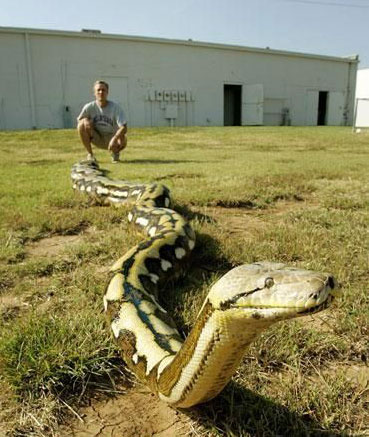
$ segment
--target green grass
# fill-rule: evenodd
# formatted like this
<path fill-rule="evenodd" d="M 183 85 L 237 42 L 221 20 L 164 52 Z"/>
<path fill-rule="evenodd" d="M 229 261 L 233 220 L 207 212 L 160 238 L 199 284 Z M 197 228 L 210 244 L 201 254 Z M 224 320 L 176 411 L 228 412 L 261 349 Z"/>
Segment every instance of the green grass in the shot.
<path fill-rule="evenodd" d="M 182 332 L 188 333 L 210 284 L 233 265 L 267 259 L 334 273 L 342 285 L 343 297 L 323 315 L 281 324 L 268 331 L 251 347 L 232 381 L 218 398 L 189 412 L 194 428 L 205 435 L 249 436 L 304 435 L 366 435 L 369 431 L 369 382 L 366 388 L 347 377 L 347 368 L 367 368 L 369 357 L 368 231 L 369 217 L 369 139 L 367 135 L 354 135 L 349 128 L 259 128 L 225 128 L 131 129 L 123 164 L 111 166 L 107 152 L 97 151 L 100 164 L 111 171 L 110 177 L 144 182 L 159 181 L 170 187 L 177 209 L 190 219 L 198 237 L 192 266 L 186 276 L 168 287 L 166 301 Z M 2 386 L 0 415 L 4 429 L 12 435 L 45 435 L 55 429 L 70 404 L 75 409 L 95 391 L 106 390 L 125 377 L 124 366 L 104 324 L 102 301 L 108 267 L 141 238 L 126 222 L 126 210 L 89 204 L 85 197 L 72 193 L 69 177 L 71 165 L 85 155 L 73 130 L 22 132 L 0 132 L 0 236 L 1 240 L 0 259 L 0 379 Z M 79 236 L 78 241 L 61 246 L 57 252 L 41 256 L 29 250 L 55 236 Z"/>

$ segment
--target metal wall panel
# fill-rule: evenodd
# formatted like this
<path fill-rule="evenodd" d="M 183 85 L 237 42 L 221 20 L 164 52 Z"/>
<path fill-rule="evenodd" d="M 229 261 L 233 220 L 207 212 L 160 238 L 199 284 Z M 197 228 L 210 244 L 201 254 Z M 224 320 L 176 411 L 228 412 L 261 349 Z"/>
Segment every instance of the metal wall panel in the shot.
<path fill-rule="evenodd" d="M 329 92 L 328 97 L 327 125 L 336 126 L 344 125 L 344 113 L 345 97 L 342 92 Z"/>

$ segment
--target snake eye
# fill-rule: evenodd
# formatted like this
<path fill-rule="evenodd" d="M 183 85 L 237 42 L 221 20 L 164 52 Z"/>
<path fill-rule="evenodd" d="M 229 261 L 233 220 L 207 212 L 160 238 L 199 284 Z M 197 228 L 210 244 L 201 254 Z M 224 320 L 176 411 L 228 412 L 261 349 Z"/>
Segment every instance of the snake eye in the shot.
<path fill-rule="evenodd" d="M 266 288 L 270 288 L 274 285 L 274 281 L 273 278 L 269 278 L 271 277 L 265 279 L 265 286 Z"/>

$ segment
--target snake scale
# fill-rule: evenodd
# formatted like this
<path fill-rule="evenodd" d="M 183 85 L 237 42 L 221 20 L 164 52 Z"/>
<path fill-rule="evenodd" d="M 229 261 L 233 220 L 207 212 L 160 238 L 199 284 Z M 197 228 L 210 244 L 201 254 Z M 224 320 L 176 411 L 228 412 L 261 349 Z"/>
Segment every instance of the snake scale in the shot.
<path fill-rule="evenodd" d="M 127 204 L 133 205 L 128 214 L 128 220 L 138 226 L 146 236 L 145 240 L 131 249 L 111 266 L 111 277 L 104 296 L 104 307 L 114 336 L 126 365 L 161 399 L 175 407 L 187 408 L 214 398 L 224 387 L 233 375 L 243 356 L 247 347 L 258 335 L 275 322 L 293 318 L 325 309 L 338 293 L 335 279 L 332 275 L 287 266 L 281 263 L 263 262 L 238 266 L 227 273 L 213 285 L 203 304 L 193 328 L 185 340 L 182 339 L 170 316 L 159 302 L 159 292 L 167 280 L 179 274 L 183 270 L 195 244 L 195 233 L 185 219 L 170 207 L 171 201 L 168 188 L 160 184 L 142 184 L 110 179 L 96 162 L 82 161 L 72 167 L 71 176 L 74 189 L 87 194 L 102 202 L 116 205 Z"/>

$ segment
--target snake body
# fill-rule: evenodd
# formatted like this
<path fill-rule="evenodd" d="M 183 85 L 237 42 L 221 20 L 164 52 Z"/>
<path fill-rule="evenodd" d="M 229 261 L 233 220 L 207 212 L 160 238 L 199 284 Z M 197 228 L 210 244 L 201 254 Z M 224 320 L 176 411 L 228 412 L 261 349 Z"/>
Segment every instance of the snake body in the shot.
<path fill-rule="evenodd" d="M 193 328 L 186 339 L 182 339 L 170 316 L 159 302 L 159 293 L 166 281 L 183 271 L 195 243 L 195 233 L 185 219 L 170 207 L 171 201 L 168 188 L 160 184 L 140 184 L 108 178 L 95 162 L 83 161 L 74 165 L 71 172 L 73 188 L 107 203 L 118 205 L 129 203 L 132 207 L 128 215 L 128 220 L 138 226 L 148 238 L 131 249 L 111 267 L 111 277 L 104 296 L 104 306 L 112 331 L 125 362 L 138 378 L 163 400 L 175 407 L 187 408 L 214 398 L 224 387 L 233 375 L 243 356 L 248 345 L 273 323 L 325 309 L 337 294 L 336 282 L 332 275 L 289 267 L 279 263 L 263 262 L 239 266 L 230 271 L 214 284 L 204 302 Z"/>

